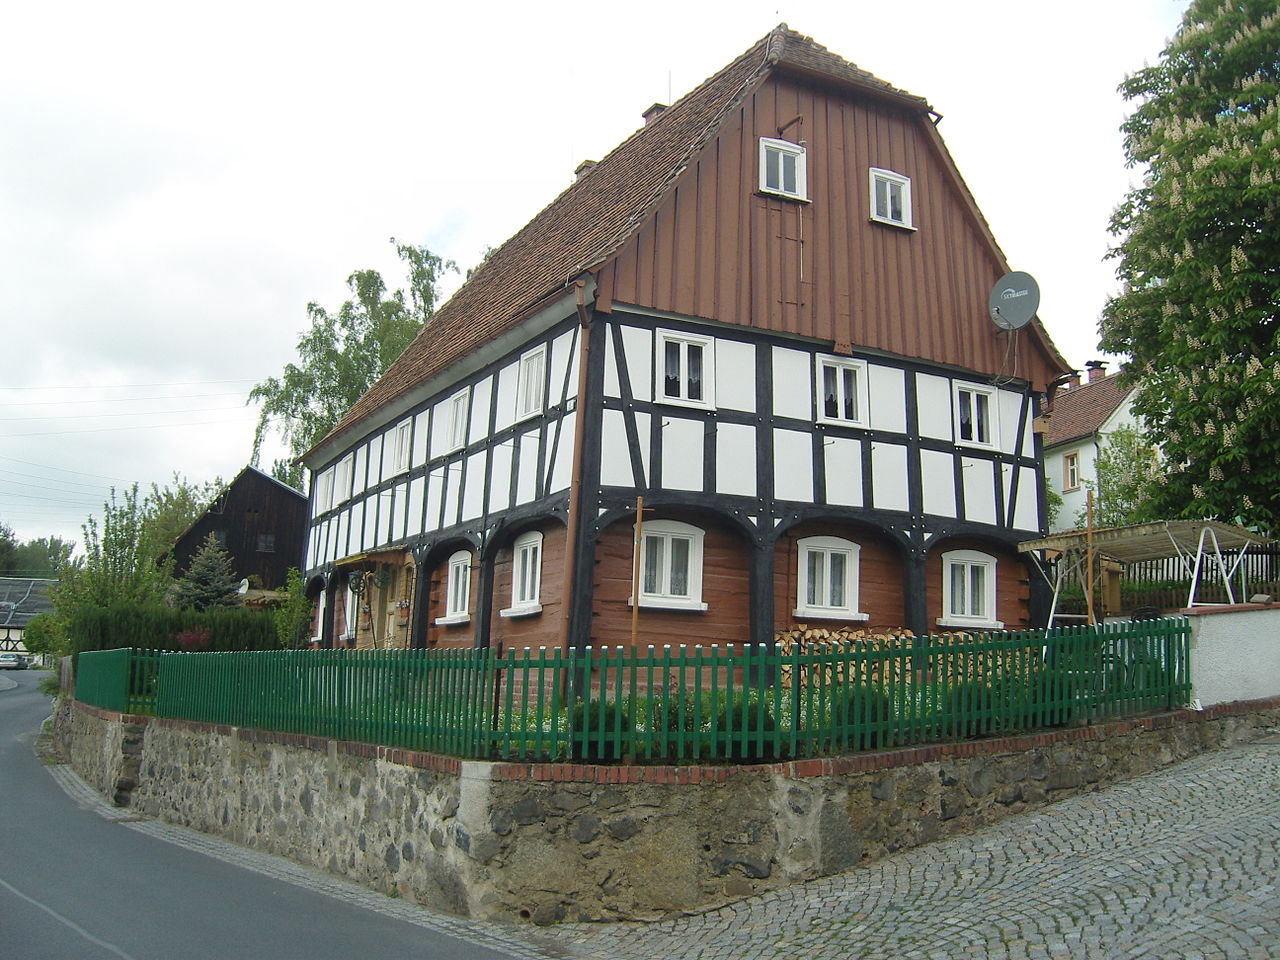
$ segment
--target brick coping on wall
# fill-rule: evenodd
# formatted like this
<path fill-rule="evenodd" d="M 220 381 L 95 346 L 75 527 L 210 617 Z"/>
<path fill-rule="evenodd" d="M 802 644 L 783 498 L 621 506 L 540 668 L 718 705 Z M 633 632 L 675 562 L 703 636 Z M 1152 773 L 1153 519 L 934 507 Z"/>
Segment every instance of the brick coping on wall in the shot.
<path fill-rule="evenodd" d="M 1086 726 L 987 739 L 926 745 L 892 750 L 762 764 L 725 766 L 681 765 L 604 765 L 564 762 L 471 761 L 420 751 L 321 737 L 115 712 L 76 702 L 77 709 L 103 720 L 189 730 L 198 733 L 233 736 L 243 742 L 286 745 L 310 750 L 377 759 L 403 766 L 455 774 L 475 775 L 487 766 L 483 779 L 511 781 L 596 783 L 601 784 L 714 784 L 739 776 L 775 775 L 795 779 L 873 771 L 950 759 L 1014 753 L 1066 743 L 1103 740 L 1136 731 L 1162 729 L 1179 724 L 1280 708 L 1280 696 L 1263 699 L 1220 704 L 1199 711 L 1184 709 Z"/>
<path fill-rule="evenodd" d="M 1183 609 L 1177 612 L 1178 616 L 1195 617 L 1221 614 L 1271 610 L 1280 610 L 1280 606 L 1273 603 L 1267 604 L 1243 602 L 1242 603 L 1192 607 Z"/>

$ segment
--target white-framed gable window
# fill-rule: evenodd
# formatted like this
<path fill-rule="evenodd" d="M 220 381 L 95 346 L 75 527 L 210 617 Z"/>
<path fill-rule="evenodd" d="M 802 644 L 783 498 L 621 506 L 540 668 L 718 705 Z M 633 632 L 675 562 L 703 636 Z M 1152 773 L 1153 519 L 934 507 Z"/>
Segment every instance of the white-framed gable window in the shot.
<path fill-rule="evenodd" d="M 447 568 L 444 615 L 435 619 L 434 623 L 438 625 L 451 625 L 469 622 L 471 554 L 469 550 L 460 550 L 451 555 L 448 561 Z"/>
<path fill-rule="evenodd" d="M 540 595 L 540 586 L 543 534 L 537 531 L 531 531 L 518 536 L 512 546 L 512 594 L 510 607 L 500 611 L 501 617 L 515 617 L 531 615 L 541 612 Z"/>
<path fill-rule="evenodd" d="M 686 523 L 670 520 L 655 520 L 644 523 L 641 548 L 639 601 L 641 606 L 701 611 L 708 609 L 701 597 L 704 530 Z"/>
<path fill-rule="evenodd" d="M 860 548 L 858 544 L 843 538 L 824 536 L 802 538 L 798 542 L 798 594 L 795 615 L 830 619 L 867 620 L 869 615 L 858 611 L 858 572 Z"/>
<path fill-rule="evenodd" d="M 333 508 L 334 480 L 335 468 L 331 468 L 318 475 L 315 487 L 315 508 L 317 513 L 323 513 Z"/>
<path fill-rule="evenodd" d="M 815 376 L 817 421 L 844 425 L 867 426 L 868 406 L 867 369 L 865 362 L 840 358 L 818 356 L 816 360 Z"/>
<path fill-rule="evenodd" d="M 338 504 L 343 503 L 351 498 L 352 490 L 354 454 L 349 454 L 340 460 L 335 469 L 333 496 L 333 503 Z"/>
<path fill-rule="evenodd" d="M 446 409 L 446 420 L 448 444 L 447 449 L 451 451 L 462 448 L 466 444 L 468 414 L 470 394 L 469 387 L 455 393 L 449 400 Z"/>
<path fill-rule="evenodd" d="M 523 420 L 542 413 L 545 407 L 546 345 L 542 345 L 522 356 L 519 362 L 517 397 L 517 420 Z"/>
<path fill-rule="evenodd" d="M 1080 471 L 1080 455 L 1078 450 L 1064 455 L 1063 460 L 1063 492 L 1071 492 L 1077 490 L 1081 486 Z"/>
<path fill-rule="evenodd" d="M 807 200 L 806 150 L 804 145 L 783 140 L 761 137 L 759 143 L 759 191 L 799 200 Z"/>
<path fill-rule="evenodd" d="M 937 622 L 941 626 L 996 629 L 1002 629 L 1004 624 L 996 619 L 996 557 L 975 550 L 954 550 L 942 554 L 942 593 L 943 597 L 942 616 Z"/>
<path fill-rule="evenodd" d="M 394 430 L 393 463 L 395 473 L 403 473 L 408 471 L 410 467 L 411 445 L 413 419 L 409 418 L 398 424 Z"/>
<path fill-rule="evenodd" d="M 912 221 L 911 186 L 909 178 L 886 169 L 871 167 L 870 172 L 870 220 L 915 230 Z"/>
<path fill-rule="evenodd" d="M 708 408 L 714 406 L 714 339 L 670 331 L 657 331 L 657 353 L 655 365 L 658 381 L 655 393 L 661 402 Z"/>
<path fill-rule="evenodd" d="M 954 424 L 956 443 L 970 446 L 995 447 L 998 434 L 996 418 L 998 407 L 995 389 L 966 384 L 956 383 L 954 387 Z"/>

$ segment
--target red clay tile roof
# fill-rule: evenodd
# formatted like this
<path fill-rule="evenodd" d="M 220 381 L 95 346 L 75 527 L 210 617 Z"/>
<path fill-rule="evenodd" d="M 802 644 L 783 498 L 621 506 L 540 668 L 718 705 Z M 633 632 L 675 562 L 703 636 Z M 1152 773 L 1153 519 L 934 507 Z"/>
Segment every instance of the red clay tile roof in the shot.
<path fill-rule="evenodd" d="M 518 323 L 546 299 L 566 288 L 574 278 L 606 261 L 639 228 L 701 149 L 714 137 L 726 119 L 775 65 L 855 85 L 928 111 L 928 102 L 898 89 L 838 57 L 809 38 L 791 31 L 782 24 L 727 66 L 642 127 L 581 176 L 509 240 L 491 253 L 465 284 L 439 309 L 397 360 L 312 451 L 354 426 L 381 407 Z"/>
<path fill-rule="evenodd" d="M 1055 393 L 1048 428 L 1044 438 L 1044 446 L 1048 448 L 1094 434 L 1118 408 L 1130 392 L 1130 387 L 1120 386 L 1121 376 L 1113 375 Z"/>

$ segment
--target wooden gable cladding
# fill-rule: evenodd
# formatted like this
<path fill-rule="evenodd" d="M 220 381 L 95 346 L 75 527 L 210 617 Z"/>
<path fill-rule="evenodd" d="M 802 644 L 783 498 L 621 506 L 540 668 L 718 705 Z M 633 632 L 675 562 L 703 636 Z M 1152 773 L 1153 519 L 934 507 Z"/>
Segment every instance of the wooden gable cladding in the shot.
<path fill-rule="evenodd" d="M 1039 390 L 1063 370 L 1035 324 L 1019 332 L 1018 369 L 1009 367 L 1009 334 L 997 331 L 985 314 L 989 290 L 1007 267 L 924 110 L 774 72 L 733 113 L 644 226 L 601 271 L 600 284 L 610 300 L 668 312 L 781 332 L 1029 380 Z M 808 203 L 764 194 L 758 191 L 759 138 L 780 136 L 806 146 Z M 912 230 L 870 221 L 870 175 L 874 166 L 911 178 Z"/>

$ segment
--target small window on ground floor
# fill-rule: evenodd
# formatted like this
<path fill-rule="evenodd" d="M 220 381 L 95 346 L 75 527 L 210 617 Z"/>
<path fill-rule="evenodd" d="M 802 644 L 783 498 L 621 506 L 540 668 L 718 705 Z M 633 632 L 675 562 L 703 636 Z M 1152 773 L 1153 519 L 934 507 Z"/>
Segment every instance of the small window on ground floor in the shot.
<path fill-rule="evenodd" d="M 858 573 L 860 548 L 858 544 L 842 538 L 819 536 L 800 539 L 798 543 L 798 595 L 795 615 L 831 619 L 862 620 L 868 616 L 858 611 Z"/>
<path fill-rule="evenodd" d="M 702 568 L 704 531 L 692 525 L 672 520 L 657 520 L 644 523 L 641 550 L 639 599 L 641 606 L 675 609 L 706 610 L 707 606 L 702 601 Z"/>
<path fill-rule="evenodd" d="M 515 617 L 535 614 L 541 612 L 540 595 L 540 586 L 543 533 L 536 531 L 531 531 L 518 537 L 513 544 L 512 569 L 512 587 L 511 606 L 500 611 L 500 617 Z"/>
<path fill-rule="evenodd" d="M 1000 629 L 1005 625 L 996 619 L 996 557 L 973 550 L 956 550 L 942 554 L 942 570 L 943 616 L 937 621 L 940 626 Z"/>
<path fill-rule="evenodd" d="M 436 625 L 446 625 L 466 623 L 469 619 L 471 555 L 470 551 L 462 550 L 455 553 L 449 558 L 447 568 L 444 615 L 435 619 Z"/>

